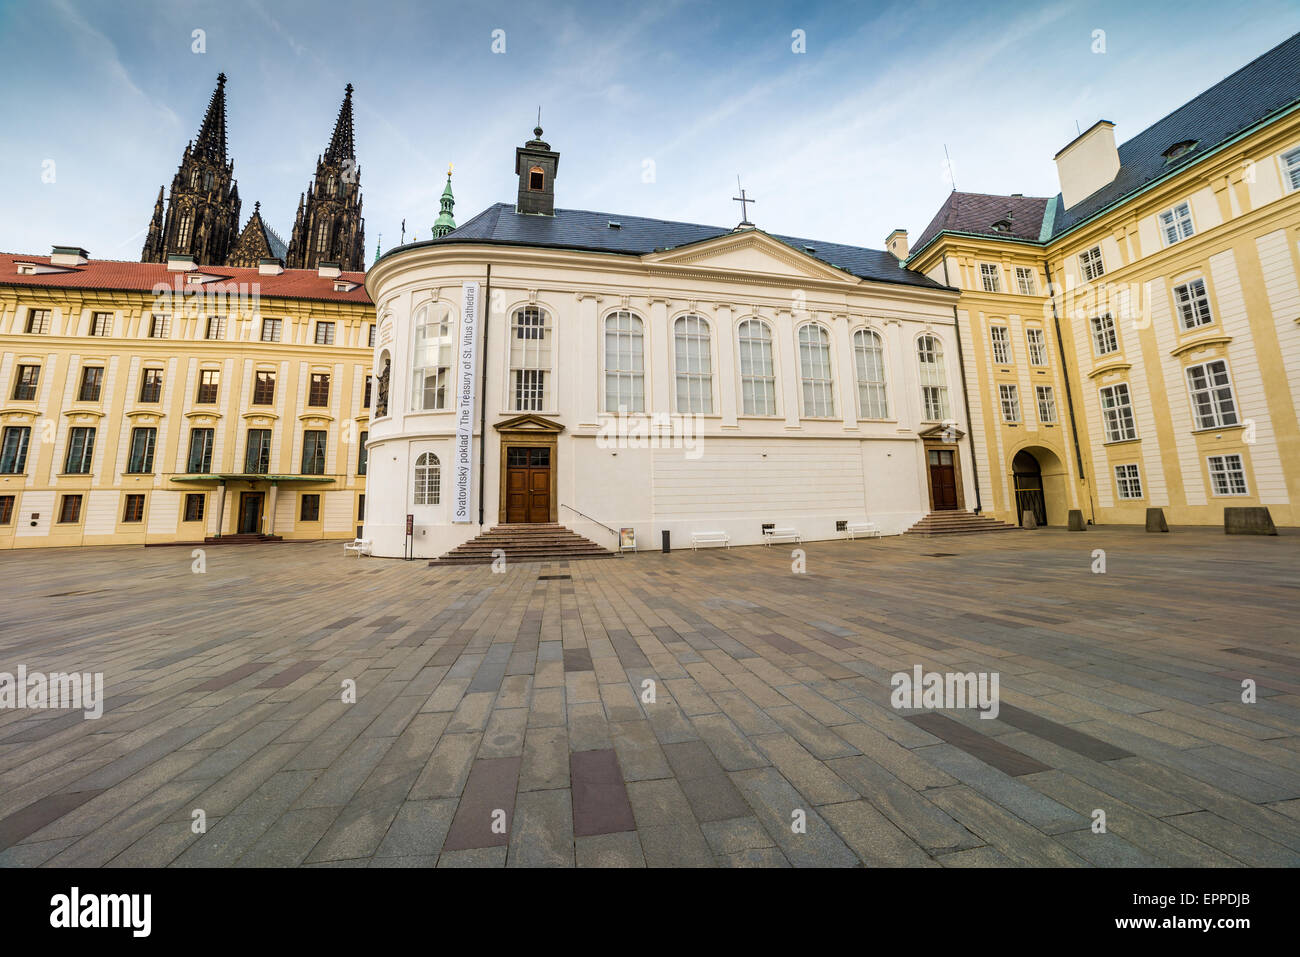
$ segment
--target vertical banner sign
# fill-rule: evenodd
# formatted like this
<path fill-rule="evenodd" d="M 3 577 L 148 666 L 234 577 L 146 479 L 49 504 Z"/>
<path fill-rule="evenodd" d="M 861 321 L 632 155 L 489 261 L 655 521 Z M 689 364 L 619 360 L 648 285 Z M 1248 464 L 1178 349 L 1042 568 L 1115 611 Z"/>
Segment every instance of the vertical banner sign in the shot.
<path fill-rule="evenodd" d="M 463 283 L 463 298 L 459 349 L 457 355 L 457 404 L 453 486 L 453 523 L 467 523 L 471 522 L 471 488 L 474 410 L 477 388 L 478 349 L 480 320 L 479 313 L 479 282 L 469 281 Z"/>

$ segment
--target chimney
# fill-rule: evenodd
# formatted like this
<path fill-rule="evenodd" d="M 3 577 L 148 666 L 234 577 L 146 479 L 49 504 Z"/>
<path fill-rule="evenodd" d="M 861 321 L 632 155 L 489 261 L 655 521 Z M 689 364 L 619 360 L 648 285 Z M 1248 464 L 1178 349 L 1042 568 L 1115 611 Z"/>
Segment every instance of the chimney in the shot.
<path fill-rule="evenodd" d="M 69 266 L 82 266 L 88 264 L 89 254 L 86 250 L 79 247 L 65 246 L 53 246 L 50 259 L 52 265 Z"/>
<path fill-rule="evenodd" d="M 338 278 L 341 274 L 341 269 L 339 263 L 327 262 L 320 262 L 318 265 L 318 275 L 322 278 Z"/>
<path fill-rule="evenodd" d="M 1114 180 L 1120 169 L 1120 163 L 1114 138 L 1114 124 L 1102 119 L 1071 142 L 1055 156 L 1064 207 L 1071 208 Z"/>
<path fill-rule="evenodd" d="M 900 262 L 904 261 L 909 253 L 909 243 L 907 230 L 899 228 L 891 232 L 886 239 L 886 247 Z"/>
<path fill-rule="evenodd" d="M 167 267 L 168 271 L 194 271 L 197 267 L 194 256 L 186 254 L 169 254 L 167 258 Z"/>
<path fill-rule="evenodd" d="M 284 271 L 284 265 L 283 261 L 277 258 L 261 258 L 258 262 L 258 271 L 260 275 L 281 275 Z"/>

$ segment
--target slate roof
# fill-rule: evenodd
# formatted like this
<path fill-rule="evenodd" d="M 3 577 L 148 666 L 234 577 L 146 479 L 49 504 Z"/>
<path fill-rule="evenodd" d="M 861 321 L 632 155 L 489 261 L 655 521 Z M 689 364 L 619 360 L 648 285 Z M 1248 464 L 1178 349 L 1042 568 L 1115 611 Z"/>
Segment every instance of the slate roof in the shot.
<path fill-rule="evenodd" d="M 915 248 L 920 249 L 943 230 L 1038 242 L 1040 235 L 1044 212 L 1050 199 L 1046 197 L 1007 196 L 953 191 L 930 223 L 915 243 Z M 1010 228 L 1004 231 L 994 229 L 994 224 L 1004 220 L 1010 221 Z"/>
<path fill-rule="evenodd" d="M 0 285 L 7 286 L 150 292 L 158 282 L 174 288 L 177 281 L 184 283 L 187 272 L 169 270 L 165 264 L 90 259 L 84 266 L 52 266 L 59 271 L 25 275 L 18 273 L 16 263 L 23 262 L 51 267 L 51 257 L 6 253 L 0 253 Z M 286 270 L 279 275 L 263 275 L 255 268 L 201 266 L 194 272 L 215 277 L 217 282 L 257 284 L 260 298 L 283 298 L 367 304 L 371 302 L 364 288 L 364 272 L 343 272 L 339 278 L 357 284 L 350 292 L 334 291 L 334 279 L 320 276 L 317 270 L 296 269 Z"/>
<path fill-rule="evenodd" d="M 491 206 L 445 236 L 399 248 L 466 242 L 558 248 L 640 256 L 656 251 L 678 248 L 733 233 L 729 228 L 583 210 L 556 209 L 554 216 L 520 215 L 512 204 L 501 203 Z M 768 234 L 795 249 L 862 279 L 938 289 L 946 288 L 921 274 L 901 267 L 895 257 L 888 251 Z"/>

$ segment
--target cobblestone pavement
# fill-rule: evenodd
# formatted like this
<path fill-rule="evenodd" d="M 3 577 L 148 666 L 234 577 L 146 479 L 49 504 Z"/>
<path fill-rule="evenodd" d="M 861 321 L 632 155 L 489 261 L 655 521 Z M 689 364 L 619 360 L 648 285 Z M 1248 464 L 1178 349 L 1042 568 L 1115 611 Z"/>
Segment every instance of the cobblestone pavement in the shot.
<path fill-rule="evenodd" d="M 99 548 L 0 553 L 0 672 L 103 672 L 106 712 L 96 721 L 70 710 L 0 710 L 0 864 L 7 866 L 666 866 L 1297 865 L 1300 861 L 1299 536 L 1231 539 L 1209 529 L 1155 536 L 1126 528 L 807 544 L 805 574 L 793 573 L 791 548 L 755 547 L 509 567 L 450 567 L 343 556 L 341 543 L 208 547 L 202 574 L 188 548 Z M 973 711 L 892 708 L 891 674 L 922 671 L 997 673 L 1001 690 L 997 719 Z M 1244 678 L 1256 681 L 1258 701 L 1242 703 Z M 1093 833 L 1095 811 L 1105 812 L 1105 833 Z"/>

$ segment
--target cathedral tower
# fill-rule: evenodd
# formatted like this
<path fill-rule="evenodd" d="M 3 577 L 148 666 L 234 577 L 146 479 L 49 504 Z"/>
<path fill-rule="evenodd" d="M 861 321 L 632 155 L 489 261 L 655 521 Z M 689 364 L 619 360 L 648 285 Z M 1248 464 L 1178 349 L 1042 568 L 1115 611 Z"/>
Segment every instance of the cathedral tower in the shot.
<path fill-rule="evenodd" d="M 157 201 L 142 254 L 142 261 L 162 263 L 172 254 L 192 255 L 198 265 L 224 265 L 239 233 L 240 198 L 233 174 L 233 162 L 227 159 L 225 84 L 227 76 L 221 73 L 212 96 L 198 137 L 187 145 L 172 183 L 164 215 L 162 190 Z"/>
<path fill-rule="evenodd" d="M 329 147 L 318 159 L 316 174 L 306 193 L 301 196 L 287 252 L 286 267 L 315 269 L 322 262 L 337 263 L 344 271 L 364 271 L 364 224 L 359 182 L 360 170 L 356 160 L 353 131 L 352 97 L 353 87 L 348 83 Z"/>

